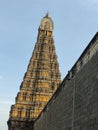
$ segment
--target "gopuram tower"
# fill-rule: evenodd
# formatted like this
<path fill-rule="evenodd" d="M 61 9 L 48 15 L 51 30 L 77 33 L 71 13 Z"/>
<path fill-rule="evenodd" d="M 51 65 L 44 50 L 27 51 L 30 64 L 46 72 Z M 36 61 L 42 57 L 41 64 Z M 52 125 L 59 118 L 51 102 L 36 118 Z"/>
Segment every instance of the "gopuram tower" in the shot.
<path fill-rule="evenodd" d="M 43 109 L 51 97 L 58 87 L 61 81 L 60 75 L 59 66 L 55 49 L 53 37 L 53 29 L 54 27 L 53 22 L 47 13 L 46 15 L 41 21 L 38 31 L 37 41 L 35 45 L 34 50 L 32 54 L 31 58 L 22 82 L 20 86 L 20 90 L 17 95 L 15 100 L 15 104 L 11 106 L 10 115 L 8 122 L 8 126 L 9 130 L 33 130 L 33 123 L 35 119 L 36 119 Z"/>

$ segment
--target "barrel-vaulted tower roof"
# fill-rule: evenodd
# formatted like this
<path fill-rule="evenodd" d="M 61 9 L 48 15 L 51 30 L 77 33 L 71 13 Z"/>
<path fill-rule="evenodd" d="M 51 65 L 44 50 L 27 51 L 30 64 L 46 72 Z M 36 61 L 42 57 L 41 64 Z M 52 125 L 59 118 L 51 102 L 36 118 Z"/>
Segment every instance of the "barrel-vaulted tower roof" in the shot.
<path fill-rule="evenodd" d="M 53 31 L 54 27 L 54 25 L 52 20 L 48 13 L 45 15 L 45 18 L 44 16 L 40 23 L 39 29 L 42 30 L 44 30 Z"/>

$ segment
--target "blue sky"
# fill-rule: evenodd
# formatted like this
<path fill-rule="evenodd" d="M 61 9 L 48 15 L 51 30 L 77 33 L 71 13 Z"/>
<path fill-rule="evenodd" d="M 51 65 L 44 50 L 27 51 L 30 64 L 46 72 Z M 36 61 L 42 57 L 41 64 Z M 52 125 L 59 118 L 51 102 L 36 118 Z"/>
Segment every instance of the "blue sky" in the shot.
<path fill-rule="evenodd" d="M 61 74 L 63 79 L 64 77 L 71 68 L 90 41 L 95 34 L 98 30 L 98 0 L 27 0 L 0 0 L 0 130 L 7 130 L 7 126 L 6 123 L 8 119 L 9 115 L 10 106 L 13 104 L 17 93 L 19 91 L 19 87 L 22 81 L 24 74 L 25 73 L 36 41 L 37 36 L 38 32 L 38 28 L 41 20 L 45 15 L 47 11 L 49 12 L 52 19 L 54 23 L 54 39 L 56 48 L 56 52 L 58 56 L 58 58 Z"/>

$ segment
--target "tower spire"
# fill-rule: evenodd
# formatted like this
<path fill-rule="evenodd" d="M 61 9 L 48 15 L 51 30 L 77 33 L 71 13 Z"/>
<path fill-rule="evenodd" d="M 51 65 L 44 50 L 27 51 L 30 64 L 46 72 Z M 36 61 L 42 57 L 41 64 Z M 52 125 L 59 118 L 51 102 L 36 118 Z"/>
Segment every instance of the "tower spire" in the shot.
<path fill-rule="evenodd" d="M 36 119 L 47 103 L 58 87 L 61 81 L 60 76 L 59 67 L 57 59 L 57 57 L 54 44 L 53 35 L 52 36 L 53 30 L 53 23 L 50 17 L 48 17 L 48 13 L 42 20 L 39 27 L 37 41 L 28 66 L 22 82 L 20 86 L 20 90 L 17 95 L 16 98 L 15 104 L 11 106 L 11 108 L 9 120 L 8 122 L 9 130 L 17 129 L 20 130 L 27 130 L 29 127 L 29 130 L 32 130 L 33 125 L 33 121 Z"/>

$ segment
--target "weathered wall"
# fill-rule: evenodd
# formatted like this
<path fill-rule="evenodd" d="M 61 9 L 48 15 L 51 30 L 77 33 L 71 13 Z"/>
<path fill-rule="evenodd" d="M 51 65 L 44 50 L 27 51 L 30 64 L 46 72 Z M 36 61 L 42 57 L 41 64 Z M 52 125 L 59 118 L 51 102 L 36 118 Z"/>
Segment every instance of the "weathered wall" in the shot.
<path fill-rule="evenodd" d="M 71 79 L 65 78 L 60 87 L 47 105 L 34 124 L 34 130 L 94 130 L 98 130 L 98 51 L 97 51 L 88 62 L 81 67 L 81 68 Z M 74 94 L 76 96 L 73 96 L 73 92 Z M 73 125 L 73 129 L 72 128 Z"/>

